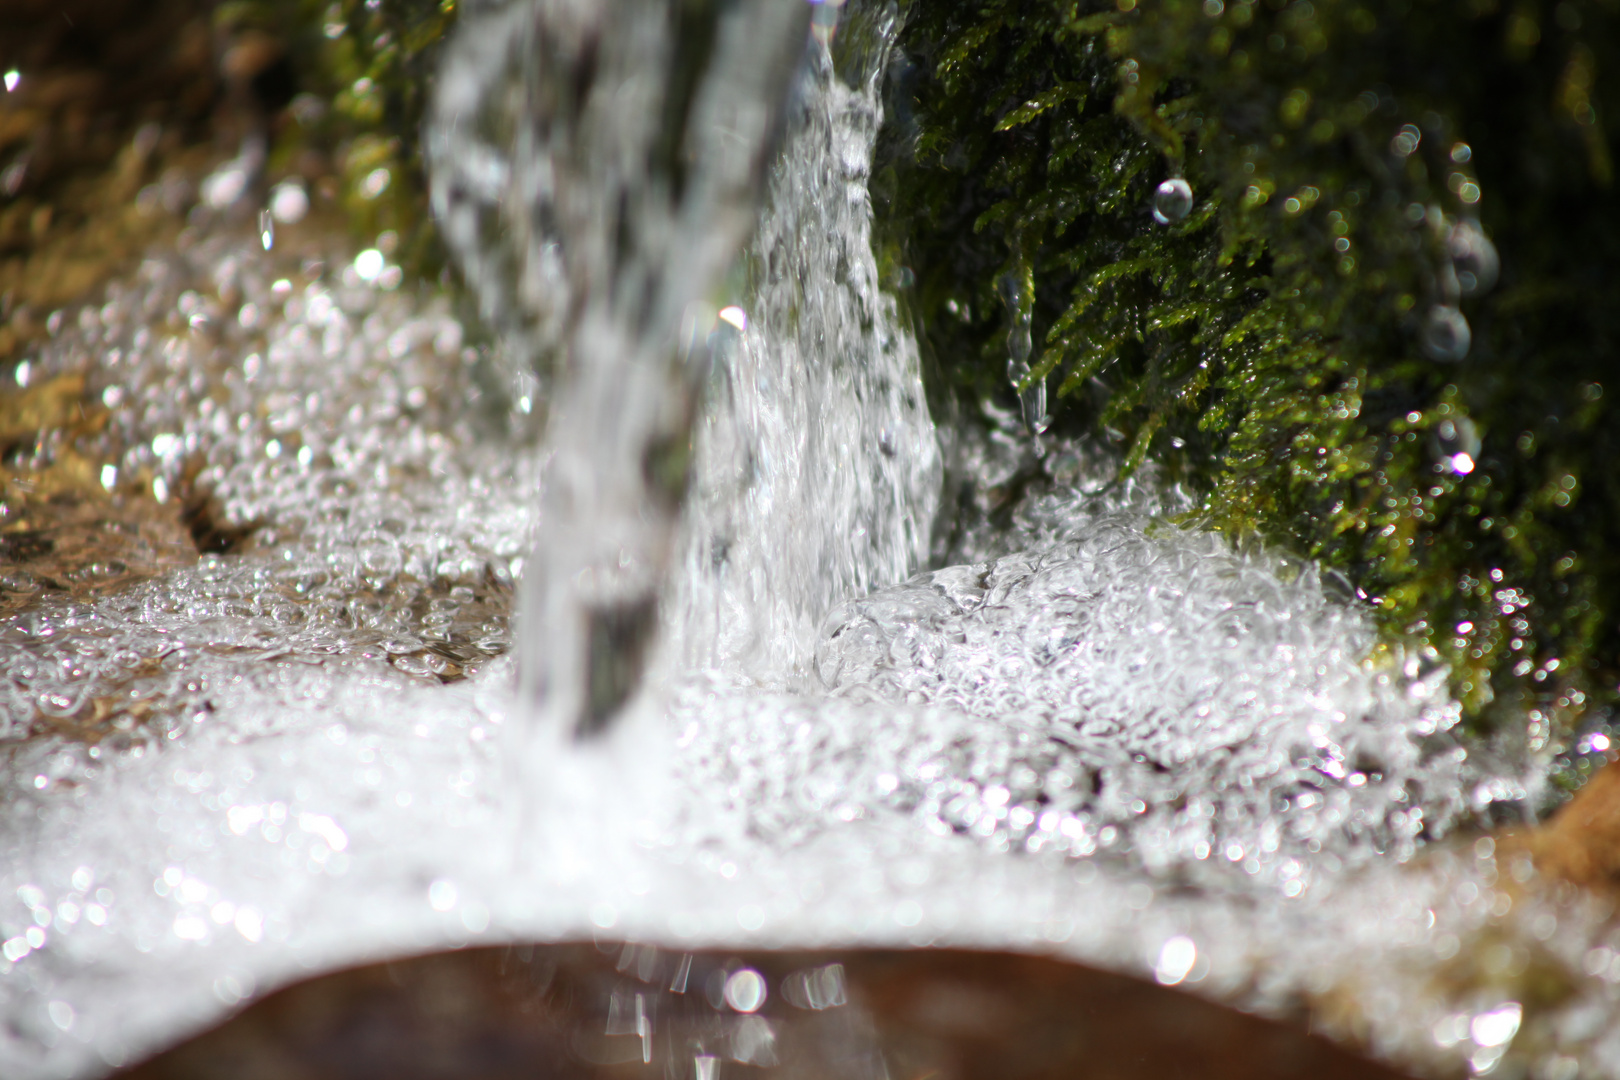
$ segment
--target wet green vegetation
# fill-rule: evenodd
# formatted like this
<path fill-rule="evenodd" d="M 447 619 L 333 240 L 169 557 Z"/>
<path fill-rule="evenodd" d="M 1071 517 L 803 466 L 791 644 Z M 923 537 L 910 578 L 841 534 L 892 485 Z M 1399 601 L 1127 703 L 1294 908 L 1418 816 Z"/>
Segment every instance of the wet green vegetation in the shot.
<path fill-rule="evenodd" d="M 228 0 L 214 11 L 215 27 L 239 43 L 265 41 L 249 80 L 270 114 L 271 151 L 268 164 L 271 175 L 302 175 L 342 209 L 359 237 L 370 240 L 388 232 L 399 249 L 391 255 L 417 273 L 436 274 L 445 260 L 430 224 L 419 133 L 439 46 L 455 19 L 457 0 Z"/>
<path fill-rule="evenodd" d="M 889 261 L 916 279 L 910 299 L 945 395 L 1009 394 L 1027 332 L 1028 378 L 1049 378 L 1057 424 L 1096 432 L 1118 445 L 1130 469 L 1153 457 L 1202 494 L 1201 520 L 1233 534 L 1285 545 L 1342 572 L 1371 602 L 1390 639 L 1448 665 L 1470 726 L 1503 741 L 1554 746 L 1615 698 L 1620 601 L 1620 484 L 1613 417 L 1620 310 L 1612 268 L 1620 264 L 1612 152 L 1606 128 L 1620 112 L 1617 5 L 1609 0 L 1431 2 L 1427 0 L 1118 0 L 1117 6 L 1049 0 L 933 0 L 910 6 L 874 188 Z M 1172 191 L 1154 219 L 1155 191 L 1178 176 L 1189 184 L 1193 202 L 1179 221 Z"/>

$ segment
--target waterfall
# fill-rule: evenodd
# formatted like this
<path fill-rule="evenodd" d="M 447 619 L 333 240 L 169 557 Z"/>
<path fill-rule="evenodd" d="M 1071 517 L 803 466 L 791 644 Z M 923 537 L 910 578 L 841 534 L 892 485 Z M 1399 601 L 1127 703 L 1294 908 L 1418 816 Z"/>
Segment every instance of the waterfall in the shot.
<path fill-rule="evenodd" d="M 525 575 L 520 666 L 524 702 L 549 716 L 549 725 L 582 737 L 598 732 L 641 684 L 688 477 L 694 388 L 707 363 L 711 293 L 751 226 L 762 173 L 774 148 L 782 102 L 807 34 L 808 10 L 775 0 L 722 4 L 625 0 L 609 3 L 546 0 L 471 12 L 445 63 L 427 134 L 435 210 L 483 305 L 519 359 L 551 373 L 542 533 Z"/>
<path fill-rule="evenodd" d="M 1038 951 L 1165 981 L 1280 1017 L 1326 1001 L 1342 1032 L 1416 1067 L 1494 1066 L 1516 1047 L 1499 1022 L 1476 1047 L 1470 1018 L 1520 1016 L 1512 970 L 1557 971 L 1565 998 L 1524 1000 L 1525 1045 L 1620 1076 L 1620 1056 L 1591 1018 L 1613 1004 L 1607 915 L 1541 893 L 1489 844 L 1446 845 L 1447 832 L 1524 795 L 1524 779 L 1486 768 L 1451 732 L 1459 713 L 1426 658 L 1379 649 L 1368 619 L 1311 566 L 1172 523 L 1181 503 L 1146 474 L 1122 485 L 1084 444 L 1047 431 L 1037 458 L 1021 418 L 987 404 L 984 428 L 951 433 L 954 469 L 978 486 L 942 551 L 958 564 L 926 568 L 945 456 L 924 403 L 917 344 L 873 254 L 869 172 L 898 7 L 876 0 L 807 6 L 795 0 L 494 0 L 468 5 L 448 53 L 427 141 L 440 224 L 509 360 L 544 396 L 544 450 L 491 438 L 472 423 L 478 359 L 447 307 L 337 253 L 298 259 L 202 218 L 187 244 L 71 319 L 34 364 L 35 378 L 86 377 L 127 450 L 112 479 L 207 488 L 215 519 L 255 523 L 254 543 L 118 590 L 40 602 L 4 624 L 2 705 L 45 733 L 9 743 L 0 829 L 0 1071 L 9 1077 L 90 1076 L 129 1062 L 306 971 L 479 941 L 630 939 L 672 949 L 947 945 Z M 562 794 L 549 829 L 512 813 L 512 787 Z M 1435 964 L 1476 954 L 1506 965 L 1440 986 Z M 502 618 L 515 575 L 525 596 L 514 673 Z M 96 743 L 51 733 L 107 720 Z"/>
<path fill-rule="evenodd" d="M 697 456 L 678 570 L 671 584 L 674 637 L 680 664 L 767 686 L 805 686 L 818 623 L 838 601 L 901 581 L 924 563 L 939 496 L 942 460 L 924 396 L 917 345 L 894 296 L 880 288 L 867 181 L 881 119 L 881 84 L 899 17 L 893 2 L 868 5 L 859 22 L 840 28 L 840 64 L 822 42 L 812 44 L 790 111 L 785 146 L 770 172 L 761 220 L 742 259 L 737 296 L 741 326 L 723 322 L 716 327 L 711 374 L 697 433 Z"/>

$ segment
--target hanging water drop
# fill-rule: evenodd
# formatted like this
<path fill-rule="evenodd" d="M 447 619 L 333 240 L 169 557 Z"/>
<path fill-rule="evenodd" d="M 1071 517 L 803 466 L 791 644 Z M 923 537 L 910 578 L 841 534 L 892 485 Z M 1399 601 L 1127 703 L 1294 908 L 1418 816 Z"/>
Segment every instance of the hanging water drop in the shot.
<path fill-rule="evenodd" d="M 1019 395 L 1026 429 L 1033 434 L 1043 433 L 1052 423 L 1047 411 L 1047 394 L 1045 377 L 1025 383 L 1031 374 L 1033 288 L 1032 275 L 1026 267 L 1004 273 L 997 281 L 997 290 L 1007 310 L 1009 320 L 1007 378 Z"/>
<path fill-rule="evenodd" d="M 1156 190 L 1153 202 L 1153 219 L 1160 224 L 1170 224 L 1184 220 L 1189 215 L 1193 202 L 1193 194 L 1187 180 L 1177 177 L 1163 181 Z"/>
<path fill-rule="evenodd" d="M 1490 290 L 1496 283 L 1499 271 L 1499 256 L 1493 244 L 1476 220 L 1464 218 L 1447 230 L 1446 247 L 1456 274 L 1459 294 L 1464 297 L 1480 295 Z"/>
<path fill-rule="evenodd" d="M 272 214 L 269 209 L 261 209 L 258 217 L 259 235 L 264 250 L 269 251 L 273 247 L 274 239 L 274 223 Z"/>
<path fill-rule="evenodd" d="M 1467 355 L 1471 346 L 1471 331 L 1467 320 L 1455 306 L 1437 304 L 1430 308 L 1420 329 L 1419 338 L 1422 349 L 1431 359 L 1439 361 L 1459 361 Z"/>
<path fill-rule="evenodd" d="M 1432 446 L 1439 468 L 1457 475 L 1466 475 L 1474 470 L 1478 462 L 1482 444 L 1476 426 L 1472 420 L 1464 416 L 1445 418 L 1435 428 L 1432 437 Z"/>

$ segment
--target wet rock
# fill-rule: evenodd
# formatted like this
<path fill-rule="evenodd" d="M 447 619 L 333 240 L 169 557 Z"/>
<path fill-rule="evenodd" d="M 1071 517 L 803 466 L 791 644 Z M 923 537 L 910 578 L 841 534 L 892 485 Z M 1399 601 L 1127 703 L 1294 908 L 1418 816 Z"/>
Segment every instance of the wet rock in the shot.
<path fill-rule="evenodd" d="M 942 950 L 672 954 L 649 946 L 606 943 L 474 949 L 377 964 L 308 980 L 267 996 L 224 1024 L 119 1075 L 128 1080 L 167 1080 L 211 1076 L 253 1080 L 368 1077 L 425 1078 L 787 1077 L 859 1080 L 886 1076 L 997 1080 L 1100 1076 L 1125 1080 L 1185 1076 L 1209 1080 L 1305 1077 L 1327 1080 L 1392 1080 L 1397 1074 L 1291 1026 L 1269 1022 L 1149 983 L 1040 957 Z M 732 993 L 741 975 L 752 994 Z"/>

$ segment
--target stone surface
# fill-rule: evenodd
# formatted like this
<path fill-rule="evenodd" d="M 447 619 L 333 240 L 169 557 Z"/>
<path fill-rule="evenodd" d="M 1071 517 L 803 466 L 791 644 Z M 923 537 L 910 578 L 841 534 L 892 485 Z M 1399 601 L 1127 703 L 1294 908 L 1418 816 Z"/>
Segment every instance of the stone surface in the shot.
<path fill-rule="evenodd" d="M 1295 1028 L 1267 1022 L 1153 984 L 1039 957 L 941 950 L 687 954 L 610 943 L 486 948 L 443 953 L 321 976 L 270 995 L 226 1023 L 120 1075 L 129 1080 L 176 1080 L 220 1076 L 243 1080 L 344 1080 L 351 1077 L 436 1078 L 781 1077 L 862 1080 L 868 1077 L 1006 1080 L 1069 1077 L 1224 1080 L 1305 1077 L 1315 1080 L 1391 1079 L 1398 1075 Z M 746 985 L 745 968 L 762 974 L 768 996 L 757 1014 L 740 1013 L 714 987 Z M 684 963 L 689 963 L 683 994 L 670 993 Z M 637 998 L 650 1036 L 636 1034 Z"/>

